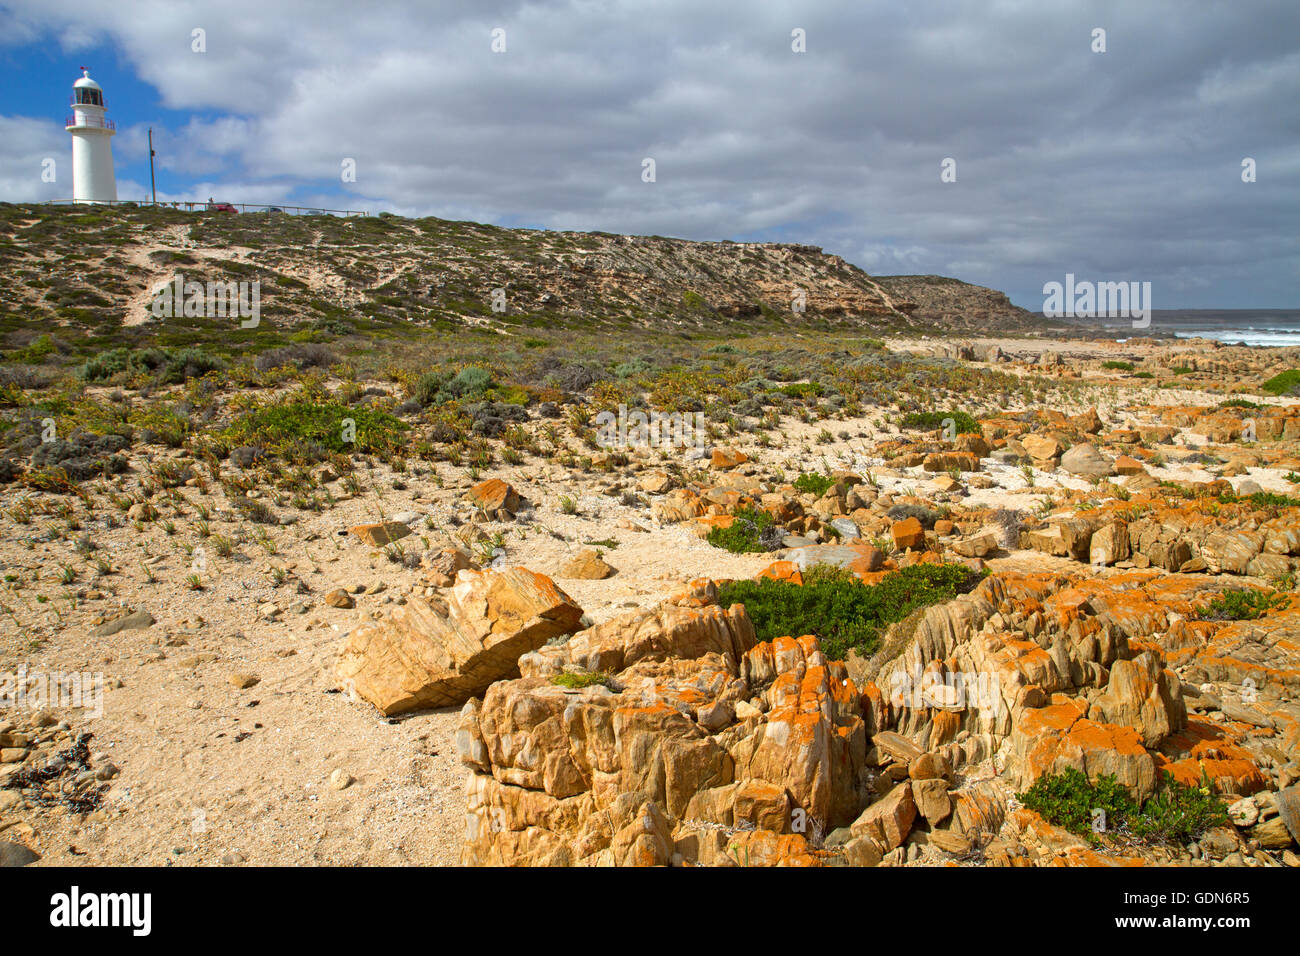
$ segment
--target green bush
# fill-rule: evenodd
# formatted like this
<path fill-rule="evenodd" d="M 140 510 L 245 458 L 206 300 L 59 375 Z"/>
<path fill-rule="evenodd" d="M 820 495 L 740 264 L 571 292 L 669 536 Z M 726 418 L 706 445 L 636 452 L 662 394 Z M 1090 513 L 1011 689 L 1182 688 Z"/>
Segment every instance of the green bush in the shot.
<path fill-rule="evenodd" d="M 1161 789 L 1140 806 L 1114 775 L 1102 774 L 1094 782 L 1078 769 L 1068 768 L 1061 773 L 1041 775 L 1028 790 L 1017 797 L 1024 806 L 1037 812 L 1050 822 L 1096 843 L 1100 835 L 1092 828 L 1093 812 L 1099 809 L 1105 812 L 1105 833 L 1124 834 L 1146 842 L 1161 843 L 1186 843 L 1196 839 L 1208 829 L 1226 825 L 1228 818 L 1222 802 L 1212 794 L 1204 777 L 1200 788 L 1179 783 L 1166 772 Z"/>
<path fill-rule="evenodd" d="M 1261 616 L 1264 612 L 1285 604 L 1289 600 L 1285 595 L 1259 590 L 1230 590 L 1213 599 L 1201 613 L 1202 620 L 1252 620 Z"/>
<path fill-rule="evenodd" d="M 616 378 L 624 379 L 652 370 L 651 364 L 644 359 L 638 358 L 628 362 L 620 363 L 614 366 L 612 373 Z"/>
<path fill-rule="evenodd" d="M 418 379 L 411 391 L 411 397 L 425 407 L 436 405 L 463 398 L 481 398 L 494 383 L 488 370 L 475 366 L 467 366 L 454 375 L 444 370 L 436 370 L 426 373 Z"/>
<path fill-rule="evenodd" d="M 118 373 L 126 371 L 131 361 L 131 351 L 122 347 L 102 352 L 86 361 L 80 369 L 80 377 L 86 381 L 97 381 L 107 379 Z"/>
<path fill-rule="evenodd" d="M 1132 362 L 1113 360 L 1103 362 L 1102 368 L 1109 370 L 1128 371 L 1133 371 L 1135 367 Z"/>
<path fill-rule="evenodd" d="M 829 476 L 818 473 L 802 473 L 792 484 L 799 492 L 811 494 L 817 497 L 823 496 L 833 483 L 833 479 Z"/>
<path fill-rule="evenodd" d="M 1300 498 L 1272 492 L 1257 492 L 1247 496 L 1244 500 L 1249 501 L 1252 506 L 1258 508 L 1268 508 L 1275 509 L 1293 507 L 1300 507 Z"/>
<path fill-rule="evenodd" d="M 1129 821 L 1130 831 L 1139 838 L 1154 842 L 1186 844 L 1200 837 L 1206 830 L 1228 825 L 1228 817 L 1222 802 L 1212 794 L 1209 782 L 1203 775 L 1200 787 L 1192 787 L 1178 782 L 1166 773 L 1163 788 L 1144 803 L 1138 816 Z"/>
<path fill-rule="evenodd" d="M 221 437 L 232 443 L 260 446 L 289 457 L 299 457 L 296 446 L 316 446 L 334 453 L 387 453 L 398 447 L 407 427 L 402 421 L 386 413 L 370 409 L 349 407 L 338 402 L 316 402 L 299 399 L 278 404 L 259 407 L 239 417 L 221 433 Z M 344 441 L 344 421 L 350 418 L 355 426 L 355 442 Z"/>
<path fill-rule="evenodd" d="M 944 421 L 950 419 L 955 423 L 957 433 L 980 433 L 979 424 L 969 414 L 959 411 L 935 412 L 915 412 L 906 414 L 901 421 L 901 427 L 911 430 L 936 430 L 944 427 Z"/>
<path fill-rule="evenodd" d="M 736 553 L 748 553 L 763 552 L 769 550 L 760 540 L 764 530 L 773 525 L 774 519 L 770 513 L 752 508 L 739 508 L 734 513 L 735 520 L 729 528 L 715 528 L 710 531 L 706 540 L 714 546 Z"/>
<path fill-rule="evenodd" d="M 828 659 L 843 659 L 851 647 L 866 655 L 875 650 L 881 629 L 908 616 L 915 610 L 950 599 L 973 588 L 983 576 L 962 565 L 916 564 L 888 575 L 875 585 L 866 585 L 849 570 L 820 564 L 803 573 L 803 585 L 766 578 L 731 582 L 719 586 L 719 604 L 744 603 L 761 642 L 784 636 L 817 635 Z"/>
<path fill-rule="evenodd" d="M 579 689 L 598 685 L 611 686 L 611 677 L 608 673 L 592 672 L 585 672 L 581 673 L 565 672 L 551 677 L 550 682 L 555 685 L 561 686 L 571 689 Z"/>
<path fill-rule="evenodd" d="M 410 397 L 423 406 L 427 407 L 439 403 L 444 387 L 450 379 L 450 373 L 440 370 L 435 370 L 423 374 L 415 383 L 410 392 Z"/>
<path fill-rule="evenodd" d="M 14 351 L 4 358 L 8 361 L 24 364 L 41 364 L 47 356 L 55 352 L 57 348 L 48 333 L 40 336 L 24 348 Z"/>
<path fill-rule="evenodd" d="M 491 373 L 486 369 L 476 366 L 470 366 L 460 370 L 454 378 L 447 384 L 447 390 L 457 397 L 479 396 L 486 392 L 493 384 Z"/>
<path fill-rule="evenodd" d="M 1265 381 L 1260 387 L 1262 391 L 1277 396 L 1292 394 L 1300 385 L 1300 369 L 1289 369 Z"/>
<path fill-rule="evenodd" d="M 821 397 L 824 393 L 824 388 L 819 382 L 809 382 L 805 383 L 794 383 L 781 386 L 776 390 L 780 393 L 792 398 Z"/>
<path fill-rule="evenodd" d="M 1138 809 L 1125 787 L 1117 782 L 1114 775 L 1101 774 L 1094 784 L 1085 774 L 1074 768 L 1066 768 L 1061 774 L 1042 774 L 1025 793 L 1018 794 L 1018 798 L 1024 806 L 1038 813 L 1051 823 L 1077 834 L 1096 840 L 1092 827 L 1093 811 L 1099 809 L 1105 812 L 1107 829 L 1118 827 L 1124 821 L 1137 814 Z"/>
<path fill-rule="evenodd" d="M 104 351 L 86 361 L 80 369 L 81 379 L 90 382 L 107 380 L 123 373 L 128 376 L 148 375 L 161 384 L 178 384 L 192 378 L 197 378 L 211 371 L 226 369 L 227 363 L 215 354 L 191 347 L 176 350 L 155 348 L 140 350 L 118 348 Z"/>

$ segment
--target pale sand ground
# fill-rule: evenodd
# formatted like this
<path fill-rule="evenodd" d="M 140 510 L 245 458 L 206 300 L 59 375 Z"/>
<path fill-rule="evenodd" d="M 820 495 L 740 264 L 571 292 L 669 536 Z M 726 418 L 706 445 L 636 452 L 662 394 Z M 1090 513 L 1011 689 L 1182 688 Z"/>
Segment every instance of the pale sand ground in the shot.
<path fill-rule="evenodd" d="M 117 601 L 152 612 L 155 626 L 96 640 L 87 637 L 91 615 L 117 602 L 97 601 L 38 626 L 21 635 L 9 620 L 0 623 L 0 672 L 99 671 L 123 685 L 107 691 L 99 720 L 69 719 L 96 735 L 90 746 L 122 768 L 106 806 L 127 811 L 108 822 L 79 826 L 62 814 L 20 815 L 38 829 L 33 843 L 48 864 L 215 864 L 232 851 L 261 864 L 454 864 L 464 832 L 463 791 L 466 776 L 452 745 L 459 708 L 417 714 L 389 723 L 367 705 L 334 692 L 333 664 L 346 632 L 403 592 L 418 576 L 336 531 L 380 516 L 375 497 L 367 496 L 273 533 L 284 557 L 268 557 L 253 543 L 240 547 L 248 560 L 221 559 L 210 553 L 207 589 L 196 593 L 183 588 L 192 561 L 176 550 L 150 569 L 159 582 L 149 585 L 133 554 L 144 554 L 133 528 L 87 529 L 121 571 L 90 587 L 117 587 Z M 619 573 L 603 581 L 557 580 L 598 622 L 630 606 L 652 606 L 692 576 L 750 577 L 771 558 L 729 555 L 676 526 L 646 534 L 616 528 L 619 517 L 649 518 L 602 495 L 581 494 L 579 516 L 560 515 L 556 504 L 570 484 L 528 484 L 519 468 L 496 471 L 538 504 L 530 519 L 488 526 L 505 532 L 509 561 L 553 574 L 586 538 L 617 539 L 621 545 L 604 553 Z M 48 575 L 61 562 L 79 563 L 66 541 L 5 550 L 5 568 L 44 569 L 40 586 L 26 592 L 58 595 L 62 590 Z M 445 516 L 455 493 L 409 477 L 410 490 L 384 494 L 382 508 L 389 515 L 408 510 Z M 358 595 L 354 611 L 326 607 L 319 596 L 336 585 L 388 583 L 384 593 Z M 298 597 L 292 584 L 275 589 L 268 576 L 273 565 L 297 572 L 315 594 Z M 277 622 L 256 619 L 256 607 L 271 600 L 287 610 Z M 330 773 L 341 768 L 357 780 L 342 792 L 328 787 Z M 238 691 L 227 679 L 237 671 L 261 678 L 255 687 Z M 177 539 L 198 542 L 189 518 L 177 520 Z M 152 530 L 153 554 L 163 554 L 169 539 Z M 213 532 L 230 534 L 237 524 L 213 517 Z M 316 605 L 302 616 L 287 609 L 302 599 Z M 30 612 L 17 611 L 25 624 L 42 608 L 29 597 Z M 32 634 L 50 635 L 37 651 L 26 646 Z M 447 544 L 446 534 L 424 531 L 433 545 Z M 169 631 L 185 646 L 166 646 Z M 557 541 L 543 526 L 573 540 Z M 422 493 L 440 501 L 416 501 Z M 217 659 L 194 663 L 204 653 Z"/>

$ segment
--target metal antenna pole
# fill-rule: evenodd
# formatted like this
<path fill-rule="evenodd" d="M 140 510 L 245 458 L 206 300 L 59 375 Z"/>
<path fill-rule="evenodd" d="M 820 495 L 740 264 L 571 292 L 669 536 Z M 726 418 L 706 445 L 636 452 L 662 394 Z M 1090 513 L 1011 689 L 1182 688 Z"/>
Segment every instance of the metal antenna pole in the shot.
<path fill-rule="evenodd" d="M 156 188 L 154 174 L 154 160 L 155 152 L 152 145 L 152 128 L 149 127 L 148 134 L 150 165 L 152 201 L 155 206 L 157 202 L 156 195 Z"/>

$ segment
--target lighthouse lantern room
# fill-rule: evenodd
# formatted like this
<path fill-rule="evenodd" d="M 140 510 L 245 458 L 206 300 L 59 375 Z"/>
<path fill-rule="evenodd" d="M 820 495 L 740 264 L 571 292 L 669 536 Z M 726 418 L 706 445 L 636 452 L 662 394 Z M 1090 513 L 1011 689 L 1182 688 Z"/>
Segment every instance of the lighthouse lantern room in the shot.
<path fill-rule="evenodd" d="M 105 105 L 102 87 L 89 77 L 87 69 L 82 67 L 83 76 L 74 83 L 72 99 L 73 114 L 67 118 L 65 127 L 73 139 L 73 202 L 88 203 L 116 201 L 117 196 L 110 138 L 115 134 L 115 123 L 105 118 Z"/>

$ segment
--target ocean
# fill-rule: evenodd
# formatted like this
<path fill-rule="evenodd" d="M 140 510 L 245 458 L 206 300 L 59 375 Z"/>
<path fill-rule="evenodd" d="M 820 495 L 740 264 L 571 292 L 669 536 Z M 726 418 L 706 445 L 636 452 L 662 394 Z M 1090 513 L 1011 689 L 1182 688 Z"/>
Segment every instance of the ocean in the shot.
<path fill-rule="evenodd" d="M 1131 318 L 1093 319 L 1078 323 L 1093 328 L 1100 326 L 1114 329 L 1118 338 L 1160 336 L 1171 333 L 1179 338 L 1205 338 L 1233 344 L 1242 343 L 1253 346 L 1300 346 L 1300 309 L 1270 309 L 1254 310 L 1239 309 L 1235 310 L 1153 310 L 1149 328 L 1133 329 Z"/>

